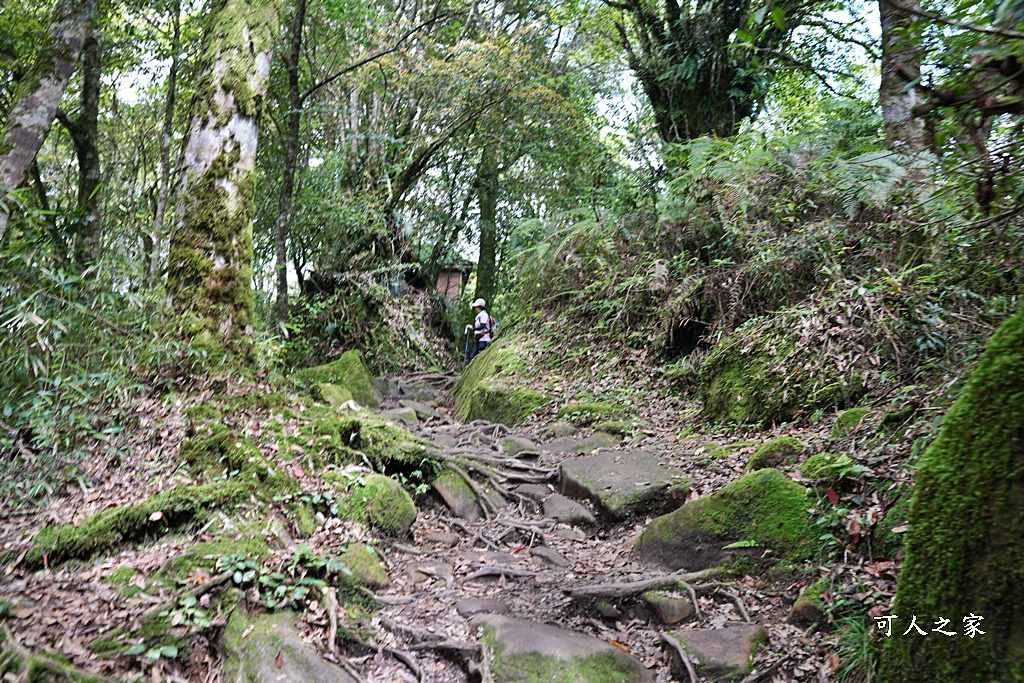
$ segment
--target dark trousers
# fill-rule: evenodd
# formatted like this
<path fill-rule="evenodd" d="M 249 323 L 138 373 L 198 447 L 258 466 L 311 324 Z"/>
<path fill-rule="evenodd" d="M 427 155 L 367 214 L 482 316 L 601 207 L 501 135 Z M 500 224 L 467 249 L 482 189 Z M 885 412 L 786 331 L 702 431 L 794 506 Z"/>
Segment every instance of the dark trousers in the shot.
<path fill-rule="evenodd" d="M 471 349 L 469 359 L 471 360 L 479 353 L 483 351 L 486 347 L 488 343 L 487 341 L 481 341 L 477 340 Z"/>

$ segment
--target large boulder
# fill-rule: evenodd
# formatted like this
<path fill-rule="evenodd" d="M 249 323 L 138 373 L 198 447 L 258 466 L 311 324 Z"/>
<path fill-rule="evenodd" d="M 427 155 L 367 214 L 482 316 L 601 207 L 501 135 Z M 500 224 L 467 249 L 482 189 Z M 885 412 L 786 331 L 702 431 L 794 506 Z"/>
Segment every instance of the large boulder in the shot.
<path fill-rule="evenodd" d="M 635 548 L 643 561 L 673 569 L 699 570 L 720 565 L 728 561 L 732 553 L 725 546 L 740 543 L 737 552 L 743 552 L 745 546 L 752 546 L 758 557 L 771 548 L 773 558 L 803 559 L 808 556 L 810 536 L 808 509 L 815 503 L 804 488 L 774 469 L 765 469 L 747 474 L 713 494 L 687 503 L 674 512 L 655 519 L 646 527 L 637 540 Z"/>
<path fill-rule="evenodd" d="M 655 454 L 645 450 L 625 451 L 600 450 L 595 455 L 565 460 L 560 467 L 561 492 L 572 497 L 590 499 L 610 521 L 620 521 L 633 514 L 660 514 L 676 508 L 684 502 L 689 489 L 689 481 L 681 471 L 665 466 Z"/>
<path fill-rule="evenodd" d="M 495 683 L 519 683 L 529 681 L 548 681 L 554 683 L 652 683 L 655 677 L 653 673 L 645 669 L 640 661 L 613 645 L 588 635 L 565 630 L 549 625 L 496 614 L 478 614 L 471 622 L 472 627 L 481 629 L 483 642 L 492 650 L 493 658 L 492 670 Z"/>
<path fill-rule="evenodd" d="M 878 372 L 870 363 L 871 355 L 861 350 L 872 345 L 867 333 L 859 328 L 839 323 L 844 304 L 856 306 L 856 302 L 835 301 L 828 306 L 811 306 L 786 310 L 767 318 L 757 319 L 743 326 L 717 344 L 700 368 L 698 393 L 706 416 L 718 422 L 775 423 L 792 420 L 797 411 L 843 407 L 853 404 L 877 380 Z"/>
<path fill-rule="evenodd" d="M 348 392 L 354 401 L 363 406 L 374 408 L 379 407 L 379 400 L 373 385 L 372 378 L 358 350 L 351 350 L 344 353 L 331 363 L 303 369 L 291 375 L 294 382 L 311 391 L 318 392 L 325 402 L 345 395 L 337 390 L 341 387 Z M 323 384 L 332 385 L 326 397 L 318 386 Z"/>
<path fill-rule="evenodd" d="M 936 438 L 920 459 L 910 507 L 903 562 L 896 593 L 892 637 L 884 639 L 880 680 L 890 683 L 953 681 L 960 683 L 983 683 L 1024 680 L 1024 622 L 1019 615 L 1024 602 L 1024 450 L 1024 310 L 1006 321 L 992 336 L 983 355 L 953 407 L 947 413 Z M 929 635 L 898 635 L 909 627 L 912 614 Z M 951 637 L 930 633 L 939 619 L 949 620 L 944 629 L 958 635 Z M 976 623 L 984 635 L 969 630 Z"/>
<path fill-rule="evenodd" d="M 538 391 L 521 386 L 518 374 L 528 370 L 524 357 L 524 350 L 527 342 L 525 338 L 513 336 L 496 341 L 482 353 L 477 355 L 460 377 L 454 386 L 455 412 L 459 419 L 466 422 L 480 419 L 511 426 L 523 421 L 531 415 L 542 405 L 551 399 Z"/>
<path fill-rule="evenodd" d="M 310 681 L 326 683 L 356 683 L 355 679 L 338 666 L 323 660 L 313 646 L 303 639 L 297 629 L 298 615 L 289 611 L 248 616 L 237 607 L 229 619 L 223 635 L 224 667 L 224 683 L 268 683 Z"/>

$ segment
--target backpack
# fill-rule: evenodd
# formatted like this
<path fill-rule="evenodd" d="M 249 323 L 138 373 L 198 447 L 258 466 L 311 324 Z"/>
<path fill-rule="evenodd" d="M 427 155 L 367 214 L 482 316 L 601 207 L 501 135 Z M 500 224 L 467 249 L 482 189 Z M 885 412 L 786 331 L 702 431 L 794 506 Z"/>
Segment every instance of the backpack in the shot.
<path fill-rule="evenodd" d="M 489 327 L 488 334 L 493 338 L 496 334 L 498 330 L 498 321 L 492 316 L 488 313 Z"/>

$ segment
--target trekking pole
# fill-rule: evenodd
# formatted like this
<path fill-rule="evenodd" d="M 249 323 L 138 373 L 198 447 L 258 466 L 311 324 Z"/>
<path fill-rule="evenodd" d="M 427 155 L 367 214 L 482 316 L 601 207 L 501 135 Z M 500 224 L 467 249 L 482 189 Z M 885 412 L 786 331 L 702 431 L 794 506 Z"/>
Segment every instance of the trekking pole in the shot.
<path fill-rule="evenodd" d="M 469 362 L 469 348 L 470 332 L 467 331 L 465 337 L 465 341 L 464 360 L 463 367 L 467 366 Z"/>

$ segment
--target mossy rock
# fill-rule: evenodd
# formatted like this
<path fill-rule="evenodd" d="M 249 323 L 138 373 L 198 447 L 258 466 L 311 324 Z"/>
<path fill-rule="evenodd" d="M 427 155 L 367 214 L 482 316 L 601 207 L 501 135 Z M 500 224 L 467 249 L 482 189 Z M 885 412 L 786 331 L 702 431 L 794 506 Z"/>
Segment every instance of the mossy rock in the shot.
<path fill-rule="evenodd" d="M 797 412 L 846 406 L 856 402 L 868 388 L 864 379 L 874 372 L 853 348 L 836 351 L 802 334 L 804 320 L 819 318 L 824 313 L 818 308 L 796 308 L 780 312 L 769 318 L 757 319 L 740 328 L 717 344 L 701 366 L 699 374 L 698 396 L 702 402 L 704 414 L 711 420 L 724 423 L 771 424 L 792 420 Z"/>
<path fill-rule="evenodd" d="M 355 400 L 350 390 L 345 387 L 327 383 L 319 383 L 315 385 L 314 396 L 336 409 L 341 407 L 349 401 Z"/>
<path fill-rule="evenodd" d="M 804 448 L 804 444 L 797 438 L 790 436 L 783 436 L 763 443 L 756 449 L 746 464 L 744 472 L 750 472 L 766 468 L 773 468 L 786 467 L 795 463 Z"/>
<path fill-rule="evenodd" d="M 340 558 L 352 573 L 350 578 L 355 584 L 375 589 L 388 586 L 390 582 L 386 569 L 376 553 L 363 543 L 350 544 Z"/>
<path fill-rule="evenodd" d="M 301 370 L 292 375 L 293 381 L 311 391 L 318 385 L 327 384 L 347 390 L 358 404 L 371 408 L 379 408 L 379 401 L 373 386 L 372 378 L 358 350 L 349 350 L 330 363 Z"/>
<path fill-rule="evenodd" d="M 855 477 L 869 469 L 855 464 L 850 455 L 822 452 L 807 458 L 800 466 L 801 475 L 805 478 L 819 480 L 831 485 L 838 484 L 842 479 Z"/>
<path fill-rule="evenodd" d="M 364 484 L 354 486 L 350 494 L 354 508 L 365 511 L 365 520 L 375 529 L 387 535 L 403 537 L 408 536 L 417 513 L 414 503 L 411 497 L 398 482 L 391 478 L 380 474 L 371 474 L 364 477 Z"/>
<path fill-rule="evenodd" d="M 625 407 L 605 402 L 587 402 L 583 403 L 570 403 L 561 407 L 557 414 L 557 418 L 566 420 L 576 424 L 588 425 L 601 418 L 606 418 L 620 414 L 625 411 Z"/>
<path fill-rule="evenodd" d="M 738 541 L 757 546 L 757 556 L 761 556 L 765 548 L 770 549 L 775 559 L 801 560 L 810 556 L 809 510 L 815 502 L 803 486 L 796 484 L 776 469 L 764 469 L 744 475 L 716 493 L 687 503 L 672 513 L 654 519 L 643 531 L 636 542 L 635 549 L 644 561 L 673 569 L 699 570 L 720 565 L 733 555 L 723 547 Z M 735 553 L 743 555 L 742 548 Z"/>
<path fill-rule="evenodd" d="M 551 399 L 542 393 L 520 386 L 517 377 L 519 373 L 527 370 L 526 364 L 521 358 L 522 350 L 528 342 L 525 338 L 515 336 L 497 340 L 471 362 L 454 386 L 455 412 L 458 418 L 465 422 L 481 420 L 513 426 L 526 419 Z"/>
<path fill-rule="evenodd" d="M 1024 457 L 1024 311 L 1018 312 L 996 330 L 955 404 L 948 411 L 936 437 L 921 458 L 915 480 L 905 544 L 905 560 L 901 568 L 892 615 L 917 615 L 919 624 L 945 617 L 957 629 L 958 637 L 893 637 L 884 639 L 879 680 L 885 683 L 930 683 L 936 681 L 987 683 L 1024 680 L 1024 622 L 1019 615 L 1024 602 Z M 984 618 L 978 625 L 986 633 L 972 638 L 964 636 L 965 618 L 973 614 Z"/>
<path fill-rule="evenodd" d="M 861 424 L 867 415 L 871 412 L 869 408 L 860 407 L 847 410 L 840 413 L 835 421 L 832 432 L 832 439 L 841 439 L 850 436 Z"/>
<path fill-rule="evenodd" d="M 459 473 L 450 468 L 445 468 L 432 484 L 434 488 L 455 516 L 472 521 L 480 518 L 481 514 L 476 494 L 465 481 Z"/>
<path fill-rule="evenodd" d="M 173 528 L 204 519 L 211 511 L 249 497 L 250 491 L 239 482 L 229 481 L 217 484 L 178 487 L 157 495 L 138 505 L 111 508 L 86 518 L 78 526 L 70 525 L 45 527 L 33 538 L 33 546 L 23 560 L 24 566 L 34 569 L 43 567 L 45 555 L 51 567 L 72 559 L 89 559 L 122 543 L 141 539 L 147 536 L 158 536 Z"/>
<path fill-rule="evenodd" d="M 899 533 L 893 532 L 907 525 L 912 497 L 909 493 L 903 493 L 889 509 L 881 521 L 877 523 L 873 530 L 872 543 L 872 551 L 875 557 L 894 559 L 904 548 L 905 533 Z"/>
<path fill-rule="evenodd" d="M 356 683 L 354 679 L 338 666 L 324 660 L 313 646 L 304 640 L 298 630 L 298 616 L 286 610 L 265 614 L 247 614 L 237 607 L 229 618 L 223 634 L 224 668 L 223 680 L 232 683 L 250 682 L 263 683 L 274 681 L 315 681 L 319 683 Z"/>
<path fill-rule="evenodd" d="M 805 587 L 801 592 L 790 611 L 786 622 L 806 627 L 822 621 L 825 611 L 824 594 L 830 589 L 830 583 L 828 579 L 822 578 Z"/>
<path fill-rule="evenodd" d="M 472 628 L 481 630 L 481 641 L 493 656 L 492 672 L 495 683 L 524 683 L 528 682 L 563 683 L 653 683 L 654 673 L 646 670 L 639 661 L 623 650 L 595 637 L 562 629 L 553 626 L 497 614 L 478 614 L 471 619 Z"/>

